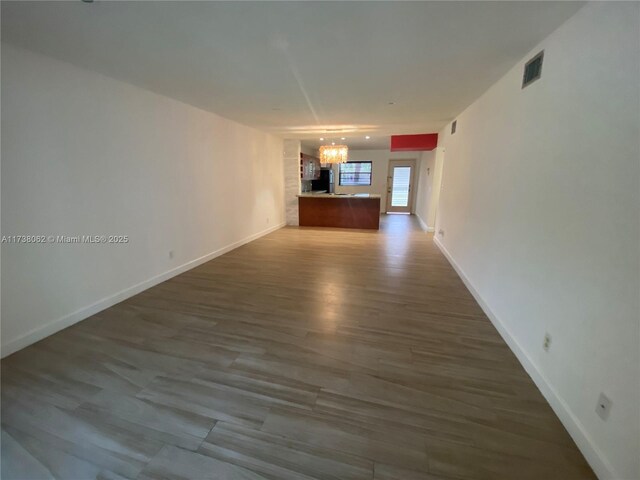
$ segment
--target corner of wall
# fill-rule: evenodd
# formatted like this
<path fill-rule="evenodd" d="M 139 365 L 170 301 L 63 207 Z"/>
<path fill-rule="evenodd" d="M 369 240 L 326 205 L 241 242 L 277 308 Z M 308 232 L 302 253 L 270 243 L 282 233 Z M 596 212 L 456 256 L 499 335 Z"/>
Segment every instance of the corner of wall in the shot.
<path fill-rule="evenodd" d="M 580 421 L 572 412 L 569 406 L 550 383 L 509 330 L 505 323 L 495 314 L 484 300 L 470 279 L 441 241 L 434 236 L 434 242 L 452 266 L 485 314 L 490 320 L 502 338 L 509 347 L 554 411 L 573 439 L 589 464 L 600 479 L 618 480 L 623 478 L 616 474 L 614 468 L 607 460 L 605 456 L 598 448 Z"/>
<path fill-rule="evenodd" d="M 281 223 L 254 234 L 186 263 L 108 296 L 94 303 L 62 317 L 51 321 L 18 337 L 1 346 L 1 358 L 8 356 L 59 331 L 71 326 L 95 314 L 182 273 L 183 273 L 250 242 L 284 227 L 286 223 Z"/>
<path fill-rule="evenodd" d="M 415 215 L 419 223 L 421 228 L 426 232 L 431 233 L 435 231 L 435 228 L 433 227 L 428 226 L 424 220 L 422 219 L 420 215 L 416 213 Z"/>
<path fill-rule="evenodd" d="M 285 203 L 285 209 L 286 225 L 297 226 L 299 223 L 298 208 L 298 200 L 297 196 L 300 192 L 300 163 L 301 141 L 293 139 L 285 139 L 283 142 L 283 156 Z"/>

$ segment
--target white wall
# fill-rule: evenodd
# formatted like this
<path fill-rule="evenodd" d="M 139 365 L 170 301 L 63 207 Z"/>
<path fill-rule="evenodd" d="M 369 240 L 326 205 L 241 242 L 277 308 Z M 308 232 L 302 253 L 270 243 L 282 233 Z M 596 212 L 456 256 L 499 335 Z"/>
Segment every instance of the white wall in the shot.
<path fill-rule="evenodd" d="M 459 116 L 456 134 L 450 135 L 448 125 L 439 136 L 445 150 L 444 175 L 436 228 L 445 230 L 440 242 L 578 444 L 600 478 L 640 479 L 640 255 L 640 148 L 638 139 L 640 130 L 640 5 L 636 3 L 589 3 Z M 521 84 L 524 61 L 545 48 L 542 78 L 523 90 Z M 599 392 L 604 391 L 614 402 L 608 421 L 603 421 L 594 413 Z M 542 348 L 545 331 L 553 337 L 549 353 Z"/>
<path fill-rule="evenodd" d="M 306 146 L 301 143 L 300 149 L 301 153 L 312 156 L 317 157 L 319 157 L 319 153 L 318 149 Z"/>
<path fill-rule="evenodd" d="M 417 186 L 415 204 L 415 213 L 424 229 L 430 232 L 434 232 L 435 220 L 435 216 L 437 205 L 437 198 L 439 194 L 439 180 L 441 177 L 442 156 L 438 156 L 438 151 L 443 149 L 440 147 L 433 151 L 423 151 L 420 161 L 419 177 L 417 182 Z M 439 158 L 439 163 L 435 160 Z M 437 165 L 440 167 L 438 171 Z"/>
<path fill-rule="evenodd" d="M 174 274 L 284 223 L 282 140 L 188 105 L 67 64 L 6 45 L 2 46 L 2 235 L 128 235 L 131 241 L 125 245 L 2 245 L 2 350 L 3 356 Z"/>
<path fill-rule="evenodd" d="M 387 178 L 390 159 L 415 159 L 418 170 L 419 168 L 419 160 L 422 152 L 391 152 L 388 150 L 349 150 L 348 156 L 350 161 L 372 161 L 372 186 L 339 186 L 339 168 L 337 164 L 334 165 L 335 193 L 364 193 L 377 194 L 381 195 L 381 212 L 386 211 L 387 183 Z M 419 170 L 414 177 L 416 182 L 419 176 Z"/>

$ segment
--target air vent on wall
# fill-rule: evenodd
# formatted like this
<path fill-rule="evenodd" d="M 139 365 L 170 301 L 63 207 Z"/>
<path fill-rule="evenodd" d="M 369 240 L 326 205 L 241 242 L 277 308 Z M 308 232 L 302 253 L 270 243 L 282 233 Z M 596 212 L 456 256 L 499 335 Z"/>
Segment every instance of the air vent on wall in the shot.
<path fill-rule="evenodd" d="M 452 122 L 451 127 L 451 134 L 455 134 L 457 126 L 457 120 L 456 120 Z"/>
<path fill-rule="evenodd" d="M 523 78 L 522 88 L 524 88 L 535 81 L 541 77 L 541 73 L 544 53 L 544 51 L 541 51 L 525 64 Z"/>

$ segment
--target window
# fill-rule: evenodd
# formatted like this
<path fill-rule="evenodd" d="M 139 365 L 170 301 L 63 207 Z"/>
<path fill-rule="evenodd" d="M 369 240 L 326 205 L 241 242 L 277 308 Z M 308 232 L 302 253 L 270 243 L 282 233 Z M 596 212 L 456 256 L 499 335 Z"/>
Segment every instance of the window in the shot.
<path fill-rule="evenodd" d="M 356 162 L 351 162 L 339 164 L 339 186 L 370 186 L 372 178 L 372 161 L 358 161 Z"/>

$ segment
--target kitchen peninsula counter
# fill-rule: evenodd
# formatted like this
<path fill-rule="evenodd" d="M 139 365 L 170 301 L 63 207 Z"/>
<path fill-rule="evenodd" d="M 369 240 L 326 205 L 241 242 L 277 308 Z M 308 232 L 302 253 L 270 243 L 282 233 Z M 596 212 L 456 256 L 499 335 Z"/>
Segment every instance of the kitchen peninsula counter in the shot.
<path fill-rule="evenodd" d="M 303 193 L 298 195 L 299 213 L 299 226 L 305 226 L 364 229 L 379 229 L 381 195 L 369 194 L 338 194 L 316 193 Z"/>
<path fill-rule="evenodd" d="M 356 194 L 326 193 L 314 193 L 310 192 L 296 195 L 299 197 L 307 198 L 311 197 L 316 198 L 331 198 L 335 199 L 350 198 L 362 198 L 379 199 L 382 197 L 376 194 L 360 193 Z"/>

